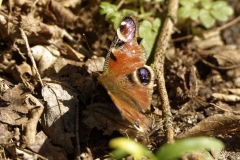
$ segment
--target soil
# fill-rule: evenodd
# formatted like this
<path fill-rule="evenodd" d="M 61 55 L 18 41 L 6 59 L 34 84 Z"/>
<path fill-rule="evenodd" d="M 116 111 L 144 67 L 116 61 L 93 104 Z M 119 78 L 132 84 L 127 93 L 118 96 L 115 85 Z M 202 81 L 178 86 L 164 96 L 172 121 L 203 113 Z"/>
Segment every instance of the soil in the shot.
<path fill-rule="evenodd" d="M 163 114 L 161 110 L 161 101 L 155 84 L 150 110 L 144 114 L 153 123 L 150 133 L 141 133 L 123 117 L 112 101 L 104 87 L 99 83 L 98 78 L 103 72 L 104 61 L 115 34 L 112 23 L 105 20 L 105 15 L 99 14 L 101 0 L 91 1 L 66 1 L 40 0 L 35 2 L 22 0 L 23 1 L 4 1 L 0 10 L 0 109 L 0 157 L 12 159 L 22 158 L 27 159 L 102 159 L 107 158 L 112 150 L 107 146 L 110 140 L 117 137 L 128 137 L 136 140 L 154 151 L 167 142 Z M 239 122 L 240 98 L 240 72 L 239 68 L 240 60 L 240 29 L 239 14 L 240 2 L 232 0 L 228 2 L 234 7 L 235 14 L 229 18 L 228 22 L 223 23 L 218 22 L 215 26 L 207 30 L 199 24 L 193 24 L 203 29 L 201 35 L 191 34 L 187 26 L 177 26 L 178 30 L 173 33 L 166 54 L 164 69 L 165 81 L 172 114 L 174 135 L 175 139 L 200 136 L 210 136 L 221 140 L 225 146 L 224 151 L 211 151 L 210 158 L 235 160 L 240 158 Z M 166 8 L 155 4 L 159 14 Z M 204 159 L 200 156 L 192 155 L 184 158 Z M 231 24 L 223 29 L 218 28 Z"/>

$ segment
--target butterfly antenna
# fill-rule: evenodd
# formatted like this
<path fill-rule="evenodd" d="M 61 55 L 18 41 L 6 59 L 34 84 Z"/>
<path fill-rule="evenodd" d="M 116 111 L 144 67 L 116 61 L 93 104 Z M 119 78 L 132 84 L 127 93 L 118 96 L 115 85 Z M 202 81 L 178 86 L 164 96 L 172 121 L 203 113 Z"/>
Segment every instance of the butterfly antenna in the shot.
<path fill-rule="evenodd" d="M 90 52 L 90 54 L 91 52 L 93 56 L 94 55 L 90 47 L 85 34 L 83 33 L 84 38 L 88 48 Z M 97 65 L 94 59 L 93 58 L 95 66 L 98 71 Z"/>
<path fill-rule="evenodd" d="M 93 53 L 90 47 L 85 34 L 83 33 L 84 38 L 88 48 L 91 53 L 93 54 Z"/>

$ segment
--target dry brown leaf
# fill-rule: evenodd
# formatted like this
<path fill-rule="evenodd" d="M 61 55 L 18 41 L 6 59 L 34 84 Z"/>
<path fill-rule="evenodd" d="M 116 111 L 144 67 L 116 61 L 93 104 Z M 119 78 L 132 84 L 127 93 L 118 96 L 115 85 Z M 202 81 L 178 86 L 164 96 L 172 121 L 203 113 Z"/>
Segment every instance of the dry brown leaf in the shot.
<path fill-rule="evenodd" d="M 58 46 L 62 49 L 60 50 L 65 50 L 61 52 L 63 56 L 71 60 L 79 61 L 83 61 L 85 57 L 84 55 L 78 52 L 72 48 L 72 47 L 65 43 L 60 43 Z"/>
<path fill-rule="evenodd" d="M 42 20 L 38 20 L 38 17 L 34 17 L 34 12 L 32 12 L 25 16 L 23 15 L 21 16 L 20 25 L 21 29 L 24 30 L 24 31 L 28 38 L 29 42 L 29 44 L 38 44 L 42 43 L 46 44 L 46 40 L 47 41 L 51 43 L 55 43 L 57 45 L 62 43 L 62 38 L 65 37 L 71 40 L 72 41 L 74 41 L 74 39 L 63 29 L 56 25 L 51 25 L 43 23 Z"/>
<path fill-rule="evenodd" d="M 75 137 L 75 136 L 74 132 L 76 114 L 75 108 L 78 107 L 78 102 L 77 95 L 73 89 L 67 86 L 51 83 L 47 83 L 47 84 L 42 90 L 42 94 L 44 99 L 47 103 L 46 114 L 45 112 L 45 117 L 42 123 L 44 130 L 54 143 L 59 145 L 63 147 L 66 151 L 68 153 L 72 153 L 74 149 L 73 150 L 73 145 L 70 138 Z"/>
<path fill-rule="evenodd" d="M 40 3 L 42 3 L 42 7 L 47 10 L 45 10 L 47 14 L 47 16 L 51 17 L 54 21 L 60 25 L 65 26 L 66 26 L 72 29 L 76 27 L 75 25 L 78 19 L 78 17 L 73 14 L 69 9 L 64 7 L 63 5 L 58 2 L 53 0 L 41 0 Z"/>
<path fill-rule="evenodd" d="M 9 88 L 10 90 L 10 84 L 12 87 L 12 83 L 11 83 L 8 81 L 0 77 L 0 95 L 4 95 L 2 94 L 5 93 Z"/>
<path fill-rule="evenodd" d="M 3 39 L 8 37 L 9 38 L 16 38 L 15 36 L 17 35 L 13 36 L 15 33 L 16 35 L 17 30 L 16 32 L 18 26 L 10 21 L 8 21 L 6 17 L 2 15 L 0 15 L 0 34 Z M 15 42 L 15 39 L 14 40 Z"/>
<path fill-rule="evenodd" d="M 26 94 L 25 97 L 24 104 L 26 104 L 30 109 L 27 116 L 28 116 L 28 120 L 23 126 L 23 134 L 22 136 L 24 140 L 22 144 L 21 143 L 21 148 L 29 147 L 31 145 L 35 142 L 35 138 L 37 131 L 37 125 L 41 115 L 42 115 L 44 108 L 44 107 L 39 101 L 39 100 L 30 94 Z"/>
<path fill-rule="evenodd" d="M 53 65 L 46 70 L 44 72 L 45 79 L 50 79 L 55 80 L 61 78 L 62 75 L 67 75 L 69 74 L 69 70 L 70 70 L 67 62 L 65 58 L 63 58 L 60 56 Z"/>
<path fill-rule="evenodd" d="M 52 66 L 56 61 L 60 55 L 60 53 L 55 47 L 47 46 L 35 45 L 37 46 L 35 46 L 31 48 L 33 55 L 34 58 L 37 63 L 38 67 L 38 70 L 42 78 L 45 76 L 44 73 L 44 72 Z"/>
<path fill-rule="evenodd" d="M 237 45 L 224 45 L 226 46 L 221 46 L 215 47 L 209 50 L 207 50 L 201 51 L 201 54 L 204 55 L 208 55 L 215 59 L 216 63 L 217 61 L 218 66 L 216 66 L 213 64 L 208 63 L 208 65 L 212 66 L 212 67 L 220 69 L 227 70 L 226 73 L 228 77 L 235 77 L 233 78 L 239 77 L 240 73 L 239 69 L 240 60 L 239 56 L 240 50 L 239 50 Z"/>
<path fill-rule="evenodd" d="M 18 65 L 16 64 L 11 72 L 16 81 L 23 83 L 25 87 L 26 87 L 32 91 L 34 90 L 36 85 L 37 85 L 37 83 L 34 77 L 35 73 L 32 67 L 28 63 L 24 62 L 22 64 Z"/>
<path fill-rule="evenodd" d="M 240 101 L 240 96 L 236 95 L 232 95 L 220 93 L 213 93 L 212 95 L 213 97 L 223 101 L 230 102 L 235 102 Z"/>
<path fill-rule="evenodd" d="M 103 71 L 103 69 L 105 58 L 101 57 L 97 57 L 99 58 L 88 59 L 86 63 L 84 64 L 86 65 L 88 70 L 87 69 L 88 73 L 92 74 L 92 72 L 96 72 Z"/>
<path fill-rule="evenodd" d="M 93 77 L 88 76 L 84 76 L 78 73 L 74 73 L 74 71 L 70 76 L 71 85 L 79 91 L 80 95 L 81 98 L 80 98 L 82 102 L 86 102 L 89 98 L 89 97 L 93 97 L 94 96 L 94 92 L 96 88 L 95 85 L 96 85 L 93 80 Z"/>
<path fill-rule="evenodd" d="M 77 5 L 81 3 L 83 1 L 81 0 L 60 0 L 59 3 L 61 3 L 64 7 L 68 7 L 75 8 L 76 6 Z"/>
<path fill-rule="evenodd" d="M 221 114 L 217 114 L 209 117 L 203 120 L 193 127 L 183 134 L 182 135 L 178 135 L 177 138 L 193 137 L 198 136 L 215 136 L 219 134 L 225 134 L 233 132 L 240 131 L 240 115 L 237 115 L 232 113 L 226 112 L 228 113 Z"/>
<path fill-rule="evenodd" d="M 236 95 L 240 96 L 240 88 L 235 88 L 231 89 L 227 89 L 228 91 Z"/>
<path fill-rule="evenodd" d="M 0 123 L 0 144 L 6 144 L 10 143 L 10 141 L 13 137 L 14 136 L 13 133 L 12 133 L 8 131 L 8 126 L 5 124 Z"/>
<path fill-rule="evenodd" d="M 20 154 L 22 159 L 35 160 L 39 159 L 44 160 L 48 160 L 48 158 L 46 158 L 29 150 L 17 148 L 15 148 L 16 150 L 16 156 L 17 154 L 20 158 Z"/>
<path fill-rule="evenodd" d="M 211 30 L 209 31 L 205 31 L 202 36 L 205 38 L 203 39 L 198 36 L 194 36 L 193 42 L 197 47 L 201 49 L 205 49 L 210 48 L 216 46 L 222 46 L 224 44 L 221 38 L 220 32 L 219 31 L 215 31 Z"/>
<path fill-rule="evenodd" d="M 54 146 L 48 138 L 44 133 L 45 132 L 41 131 L 36 135 L 36 138 L 35 143 L 30 145 L 29 148 L 33 151 L 45 157 L 48 157 L 48 159 L 56 159 L 67 160 L 67 159 L 64 153 L 63 149 L 59 148 L 61 147 Z"/>
<path fill-rule="evenodd" d="M 231 106 L 228 106 L 230 105 L 226 103 L 219 101 L 221 102 L 216 103 L 218 104 L 210 103 L 210 104 L 217 108 L 218 109 L 219 109 L 226 112 L 231 112 L 232 113 L 237 112 L 236 110 L 235 112 Z"/>
<path fill-rule="evenodd" d="M 22 84 L 18 84 L 20 85 L 17 85 L 13 88 L 6 91 L 1 98 L 3 100 L 8 103 L 8 107 L 1 107 L 0 110 L 0 121 L 1 121 L 10 125 L 22 125 L 23 130 L 22 128 L 23 133 L 21 136 L 23 140 L 22 143 L 22 147 L 28 146 L 30 144 L 34 143 L 36 130 L 39 119 L 42 113 L 44 108 L 42 105 L 36 98 L 29 94 L 24 94 L 24 88 L 26 91 L 26 87 L 25 89 Z M 15 128 L 14 138 L 19 141 L 20 135 L 19 130 Z M 7 132 L 3 132 L 1 133 L 5 133 Z"/>
<path fill-rule="evenodd" d="M 237 50 L 237 46 L 231 45 L 225 45 L 227 46 L 216 47 L 212 49 L 207 51 L 210 54 L 215 55 L 212 57 L 216 58 L 217 61 L 220 66 L 229 66 L 229 64 L 235 65 L 240 63 L 240 59 L 239 55 L 240 51 L 238 48 Z"/>
<path fill-rule="evenodd" d="M 26 89 L 22 84 L 17 84 L 19 85 L 15 85 L 14 88 L 10 89 L 5 92 L 1 98 L 3 100 L 7 102 L 8 102 L 8 107 L 3 108 L 2 106 L 0 109 L 6 109 L 10 111 L 22 114 L 27 114 L 30 108 L 29 108 L 30 106 L 23 104 L 24 100 L 25 100 L 25 96 L 23 94 Z M 14 117 L 13 119 L 15 119 Z"/>
<path fill-rule="evenodd" d="M 13 110 L 6 108 L 0 108 L 0 121 L 4 123 L 10 124 L 11 125 L 21 125 L 27 122 L 28 119 L 25 114 L 24 116 Z M 22 107 L 21 105 L 20 107 Z"/>
<path fill-rule="evenodd" d="M 37 33 L 40 35 L 45 38 L 47 38 L 47 40 L 52 40 L 49 42 L 53 42 L 53 40 L 58 40 L 56 41 L 57 43 L 62 42 L 62 38 L 66 35 L 65 34 L 66 31 L 55 25 L 50 25 L 42 23 L 40 23 L 41 30 Z"/>
<path fill-rule="evenodd" d="M 35 35 L 39 32 L 41 31 L 40 23 L 42 23 L 35 17 L 34 16 L 34 10 L 32 13 L 31 11 L 28 15 L 24 16 L 26 15 L 21 15 L 20 28 L 24 30 L 25 34 L 29 36 L 35 34 Z"/>
<path fill-rule="evenodd" d="M 12 67 L 16 64 L 16 62 L 13 58 L 12 60 L 12 53 L 7 52 L 3 52 L 2 54 L 1 52 L 0 59 L 0 70 L 1 72 L 5 71 L 7 72 L 11 71 Z"/>
<path fill-rule="evenodd" d="M 26 136 L 22 139 L 24 139 L 24 146 L 28 146 L 30 144 L 34 143 L 37 124 L 42 113 L 44 108 L 42 105 L 36 98 L 29 94 L 25 95 L 26 94 L 22 94 L 24 87 L 23 89 L 22 85 L 18 85 L 13 88 L 14 89 L 10 89 L 3 95 L 2 99 L 9 102 L 9 106 L 5 108 L 0 108 L 1 113 L 0 116 L 0 120 L 5 123 L 7 123 L 11 125 L 22 125 L 24 134 L 21 136 Z"/>
<path fill-rule="evenodd" d="M 11 3 L 13 7 L 17 7 L 15 6 L 21 7 L 25 5 L 28 6 L 32 6 L 33 5 L 33 1 L 29 0 L 12 0 Z"/>

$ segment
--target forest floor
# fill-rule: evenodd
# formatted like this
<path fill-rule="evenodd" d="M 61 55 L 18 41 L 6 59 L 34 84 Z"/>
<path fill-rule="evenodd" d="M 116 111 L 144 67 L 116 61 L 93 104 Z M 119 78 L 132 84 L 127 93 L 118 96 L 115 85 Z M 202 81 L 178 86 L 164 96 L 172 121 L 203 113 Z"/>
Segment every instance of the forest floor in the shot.
<path fill-rule="evenodd" d="M 155 86 L 154 90 L 151 110 L 146 116 L 157 124 L 157 129 L 149 135 L 139 133 L 128 121 L 124 120 L 103 86 L 99 83 L 98 78 L 103 71 L 104 62 L 115 32 L 111 23 L 105 20 L 104 15 L 100 15 L 100 0 L 79 2 L 75 0 L 58 2 L 51 0 L 40 0 L 35 2 L 24 0 L 17 1 L 4 1 L 0 10 L 0 121 L 0 159 L 14 159 L 18 158 L 29 159 L 73 159 L 77 157 L 83 159 L 107 158 L 111 151 L 108 144 L 111 139 L 123 136 L 136 139 L 154 151 L 167 141 L 162 117 L 161 102 Z M 175 139 L 197 136 L 210 136 L 221 140 L 226 148 L 220 152 L 211 152 L 209 157 L 220 159 L 240 160 L 240 140 L 239 136 L 240 126 L 240 48 L 240 17 L 240 5 L 239 1 L 233 1 L 235 13 L 226 23 L 217 23 L 212 29 L 206 30 L 200 35 L 191 35 L 185 30 L 180 29 L 172 35 L 166 54 L 164 75 L 173 119 L 173 131 Z M 191 155 L 196 159 L 206 159 L 198 155 Z"/>

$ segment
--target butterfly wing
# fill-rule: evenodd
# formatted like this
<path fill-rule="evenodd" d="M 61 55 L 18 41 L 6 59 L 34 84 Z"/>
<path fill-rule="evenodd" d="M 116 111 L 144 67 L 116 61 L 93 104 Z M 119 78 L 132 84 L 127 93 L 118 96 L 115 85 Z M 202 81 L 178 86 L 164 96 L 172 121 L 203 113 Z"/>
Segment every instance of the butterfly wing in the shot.
<path fill-rule="evenodd" d="M 108 93 L 113 101 L 120 111 L 125 118 L 133 124 L 138 130 L 142 132 L 147 131 L 150 127 L 150 122 L 148 119 L 144 114 L 144 112 L 148 110 L 151 102 L 151 96 L 153 91 L 151 86 L 147 87 L 146 87 L 133 82 L 129 82 L 129 80 L 127 77 L 123 78 L 117 80 L 110 76 L 104 75 L 101 77 L 101 81 L 106 89 L 108 90 Z"/>
<path fill-rule="evenodd" d="M 138 25 L 135 18 L 131 15 L 125 17 L 118 28 L 115 36 L 114 41 L 111 46 L 105 62 L 104 71 L 102 75 L 99 79 L 102 84 L 107 90 L 109 95 L 124 117 L 128 119 L 138 130 L 143 132 L 148 130 L 150 124 L 148 119 L 143 113 L 148 110 L 150 106 L 153 89 L 153 84 L 154 74 L 151 67 L 145 66 L 146 60 L 145 56 L 145 52 L 142 46 L 137 43 L 137 34 Z"/>

